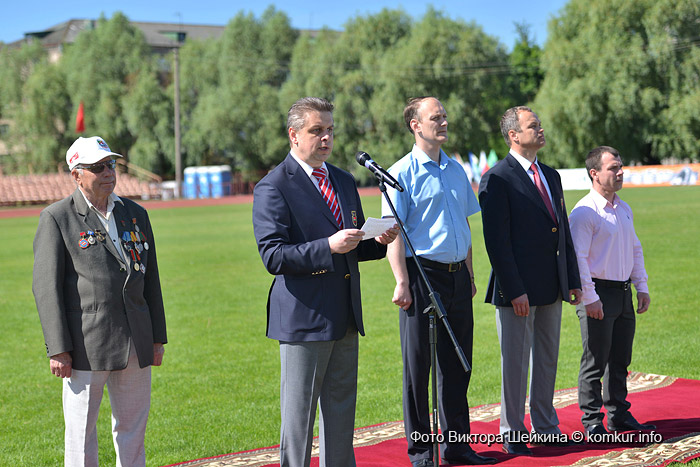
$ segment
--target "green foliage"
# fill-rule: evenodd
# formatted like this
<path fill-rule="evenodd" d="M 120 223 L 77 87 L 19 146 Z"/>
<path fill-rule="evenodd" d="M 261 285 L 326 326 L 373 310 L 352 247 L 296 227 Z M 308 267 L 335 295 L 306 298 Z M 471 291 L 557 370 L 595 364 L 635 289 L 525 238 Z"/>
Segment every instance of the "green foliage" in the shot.
<path fill-rule="evenodd" d="M 56 65 L 45 62 L 40 62 L 34 67 L 34 71 L 29 77 L 23 87 L 24 103 L 21 108 L 21 112 L 17 112 L 14 117 L 15 124 L 12 130 L 11 138 L 24 142 L 15 159 L 18 171 L 29 169 L 39 172 L 55 171 L 59 160 L 65 160 L 65 153 L 71 142 L 64 136 L 70 115 L 70 100 L 65 90 L 65 82 L 64 77 Z"/>
<path fill-rule="evenodd" d="M 65 141 L 63 134 L 67 118 L 65 110 L 67 98 L 65 91 L 65 79 L 55 66 L 48 62 L 47 55 L 38 42 L 33 42 L 16 49 L 0 48 L 0 117 L 13 123 L 6 138 L 9 150 L 14 153 L 14 157 L 6 162 L 4 168 L 6 172 L 25 173 L 29 171 L 43 172 L 49 170 L 55 170 L 55 155 Z"/>
<path fill-rule="evenodd" d="M 410 150 L 413 140 L 403 121 L 402 110 L 408 98 L 423 95 L 433 95 L 439 98 L 446 108 L 450 125 L 450 139 L 443 149 L 465 153 L 469 150 L 477 151 L 491 147 L 501 109 L 491 103 L 494 99 L 499 100 L 503 92 L 502 82 L 490 75 L 495 64 L 503 64 L 507 58 L 506 50 L 493 37 L 486 35 L 477 24 L 448 19 L 441 13 L 430 8 L 420 21 L 412 25 L 411 30 L 400 43 L 387 52 L 381 68 L 379 91 L 372 106 L 380 133 L 368 140 L 379 154 L 376 159 L 387 158 L 387 163 L 397 160 Z M 382 107 L 386 108 L 385 112 L 378 111 Z"/>
<path fill-rule="evenodd" d="M 402 112 L 407 98 L 424 95 L 436 95 L 447 108 L 450 124 L 450 140 L 445 150 L 465 152 L 470 149 L 491 147 L 495 142 L 502 105 L 494 105 L 492 101 L 502 102 L 503 83 L 490 75 L 495 64 L 504 65 L 508 55 L 495 38 L 488 36 L 475 24 L 450 19 L 431 8 L 420 21 L 414 22 L 402 10 L 384 10 L 375 15 L 355 18 L 346 23 L 344 34 L 324 30 L 316 37 L 302 36 L 294 50 L 290 77 L 283 88 L 284 101 L 293 101 L 292 96 L 319 95 L 331 99 L 335 105 L 336 133 L 334 163 L 355 172 L 354 155 L 357 150 L 367 151 L 380 164 L 389 166 L 410 150 L 413 140 L 403 121 Z M 359 179 L 368 175 L 364 171 L 356 173 Z"/>
<path fill-rule="evenodd" d="M 116 13 L 108 20 L 102 17 L 94 29 L 82 31 L 77 37 L 75 43 L 67 49 L 59 63 L 65 74 L 67 91 L 74 103 L 76 111 L 79 101 L 84 101 L 86 133 L 101 135 L 114 151 L 127 156 L 139 136 L 138 119 L 150 123 L 148 117 L 140 115 L 150 106 L 158 107 L 158 96 L 163 96 L 162 92 L 143 100 L 143 88 L 152 77 L 143 75 L 154 73 L 151 63 L 152 57 L 141 32 L 121 13 Z M 167 114 L 158 117 L 168 119 Z M 156 154 L 148 156 L 155 158 Z"/>
<path fill-rule="evenodd" d="M 544 77 L 541 67 L 541 62 L 542 50 L 538 45 L 534 43 L 534 39 L 530 35 L 530 25 L 523 23 L 519 23 L 515 25 L 519 37 L 509 57 L 509 63 L 511 68 L 510 72 L 507 76 L 507 89 L 512 95 L 512 101 L 522 103 L 518 105 L 526 105 L 534 99 Z"/>
<path fill-rule="evenodd" d="M 548 135 L 547 159 L 557 166 L 579 166 L 589 150 L 601 144 L 611 145 L 620 150 L 626 160 L 654 164 L 667 157 L 698 159 L 699 119 L 690 110 L 700 97 L 700 56 L 697 45 L 697 25 L 700 18 L 700 4 L 694 0 L 641 0 L 633 2 L 622 0 L 570 0 L 560 16 L 550 21 L 548 39 L 543 58 L 545 77 L 534 104 Z"/>
<path fill-rule="evenodd" d="M 444 148 L 449 152 L 507 151 L 498 126 L 505 108 L 531 103 L 543 122 L 549 143 L 542 153 L 555 167 L 580 167 L 587 151 L 600 144 L 618 147 L 627 162 L 655 163 L 668 157 L 698 159 L 700 134 L 700 55 L 697 32 L 700 10 L 697 0 L 571 0 L 549 24 L 549 39 L 544 51 L 532 41 L 527 23 L 514 24 L 519 37 L 511 52 L 474 22 L 457 21 L 432 7 L 418 20 L 399 8 L 347 20 L 343 31 L 295 31 L 284 13 L 270 6 L 260 17 L 241 12 L 232 17 L 219 39 L 186 41 L 179 50 L 183 166 L 227 164 L 257 180 L 256 174 L 279 163 L 289 149 L 285 128 L 286 112 L 295 100 L 310 95 L 328 98 L 335 104 L 335 164 L 354 172 L 361 183 L 371 178 L 353 162 L 356 150 L 368 151 L 378 163 L 388 167 L 410 150 L 413 140 L 402 120 L 402 111 L 408 97 L 433 94 L 445 104 L 450 124 L 450 139 Z M 139 31 L 119 12 L 110 19 L 100 18 L 96 28 L 83 31 L 52 68 L 38 42 L 16 49 L 0 48 L 0 118 L 10 120 L 11 164 L 4 163 L 4 171 L 51 170 L 63 157 L 64 150 L 76 136 L 73 125 L 79 102 L 84 101 L 87 133 L 102 135 L 113 148 L 135 163 L 170 179 L 174 170 L 174 124 L 173 53 L 155 58 Z"/>
<path fill-rule="evenodd" d="M 140 71 L 136 77 L 130 92 L 123 97 L 124 116 L 129 134 L 133 136 L 134 142 L 128 152 L 129 160 L 137 165 L 161 174 L 174 172 L 173 102 L 158 81 L 156 72 L 147 68 Z"/>
<path fill-rule="evenodd" d="M 284 131 L 285 115 L 279 104 L 279 88 L 287 77 L 289 64 L 297 33 L 291 26 L 287 16 L 270 6 L 259 21 L 250 14 L 239 13 L 229 22 L 220 41 L 203 45 L 188 42 L 183 49 L 183 69 L 193 65 L 194 70 L 199 70 L 202 57 L 189 50 L 190 45 L 210 60 L 207 65 L 214 68 L 205 72 L 203 78 L 193 74 L 191 70 L 184 71 L 186 100 L 195 105 L 186 110 L 184 144 L 188 160 L 198 163 L 228 163 L 236 170 L 258 169 L 275 164 L 286 151 L 287 141 Z"/>
<path fill-rule="evenodd" d="M 3 49 L 0 55 L 0 113 L 12 121 L 9 138 L 14 167 L 8 167 L 9 171 L 54 171 L 64 159 L 65 152 L 75 138 L 74 124 L 79 102 L 84 101 L 86 136 L 100 135 L 107 141 L 111 148 L 139 165 L 160 173 L 172 171 L 169 156 L 173 154 L 172 121 L 172 104 L 158 80 L 153 57 L 141 33 L 119 12 L 110 19 L 100 18 L 96 28 L 85 30 L 78 35 L 74 44 L 68 46 L 58 63 L 49 63 L 38 41 L 16 50 Z"/>
<path fill-rule="evenodd" d="M 7 47 L 0 47 L 0 117 L 5 118 L 13 118 L 22 100 L 22 89 L 24 84 L 32 73 L 36 64 L 46 61 L 46 54 L 39 42 L 33 42 L 22 45 L 19 49 L 11 49 Z"/>

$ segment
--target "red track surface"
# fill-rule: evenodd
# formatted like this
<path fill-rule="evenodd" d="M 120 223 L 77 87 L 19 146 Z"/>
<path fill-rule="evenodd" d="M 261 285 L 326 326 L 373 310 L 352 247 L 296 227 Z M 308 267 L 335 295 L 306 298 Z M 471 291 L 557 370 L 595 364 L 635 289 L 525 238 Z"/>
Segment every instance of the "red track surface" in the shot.
<path fill-rule="evenodd" d="M 169 208 L 190 207 L 219 205 L 236 204 L 252 203 L 253 199 L 253 195 L 237 195 L 219 198 L 203 199 L 191 199 L 161 200 L 145 201 L 135 200 L 141 205 L 148 210 Z M 42 205 L 40 206 L 0 208 L 0 218 L 27 217 L 38 216 L 41 210 L 47 206 Z M 379 189 L 374 187 L 359 188 L 359 194 L 363 196 L 380 195 Z"/>

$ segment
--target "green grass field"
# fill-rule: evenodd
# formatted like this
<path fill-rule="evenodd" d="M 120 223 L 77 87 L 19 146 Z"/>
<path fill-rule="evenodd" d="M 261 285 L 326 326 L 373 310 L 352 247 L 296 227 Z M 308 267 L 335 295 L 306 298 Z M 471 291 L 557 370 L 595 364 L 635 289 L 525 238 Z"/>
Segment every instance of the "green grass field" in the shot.
<path fill-rule="evenodd" d="M 166 309 L 169 339 L 163 366 L 153 370 L 152 406 L 146 439 L 147 465 L 161 465 L 277 444 L 279 428 L 279 345 L 265 337 L 266 298 L 271 279 L 259 259 L 252 232 L 250 204 L 150 210 L 157 244 Z M 25 466 L 51 466 L 63 464 L 63 425 L 60 381 L 49 373 L 40 326 L 31 291 L 32 242 L 39 217 L 0 220 L 0 312 L 2 318 L 0 360 L 4 382 L 0 387 L 0 465 Z M 700 265 L 700 187 L 624 189 L 620 194 L 635 210 L 635 224 L 645 252 L 652 304 L 650 311 L 639 317 L 631 370 L 700 379 L 699 337 Z M 401 370 L 397 310 L 390 302 L 395 283 L 386 260 L 362 264 L 363 298 L 367 336 L 360 340 L 357 427 L 401 419 Z M 472 406 L 500 401 L 499 351 L 493 308 L 482 301 L 490 267 L 484 250 L 480 215 L 470 219 L 474 235 L 474 263 L 478 292 L 475 304 L 473 375 L 469 395 Z M 573 307 L 564 305 L 557 388 L 576 387 L 580 350 L 580 335 Z M 98 427 L 101 465 L 114 465 L 108 400 L 105 396 Z M 379 215 L 379 197 L 364 198 L 365 215 Z M 585 192 L 567 192 L 566 199 L 570 210 Z"/>

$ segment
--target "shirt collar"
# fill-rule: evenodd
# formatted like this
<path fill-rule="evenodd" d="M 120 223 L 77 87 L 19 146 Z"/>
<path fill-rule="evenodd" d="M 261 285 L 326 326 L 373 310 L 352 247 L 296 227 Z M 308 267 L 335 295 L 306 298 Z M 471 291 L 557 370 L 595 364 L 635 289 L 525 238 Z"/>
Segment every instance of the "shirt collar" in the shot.
<path fill-rule="evenodd" d="M 115 202 L 120 202 L 118 203 L 124 204 L 122 200 L 115 193 L 111 193 L 108 198 L 107 207 L 107 213 L 111 213 L 115 205 Z M 94 206 L 85 195 L 85 194 L 79 186 L 80 192 L 85 200 L 89 209 L 99 212 L 100 211 L 96 208 Z"/>
<path fill-rule="evenodd" d="M 590 191 L 591 196 L 594 203 L 598 208 L 602 209 L 608 206 L 608 205 L 614 208 L 616 208 L 620 201 L 619 196 L 615 192 L 613 199 L 613 203 L 609 202 L 606 198 L 594 189 L 592 188 Z"/>
<path fill-rule="evenodd" d="M 307 174 L 310 178 L 312 175 L 314 169 L 307 163 L 299 158 L 293 151 L 294 150 L 290 150 L 290 154 L 295 160 L 302 168 Z M 328 170 L 326 166 L 325 162 L 323 162 L 321 167 L 325 169 L 328 174 Z"/>
<path fill-rule="evenodd" d="M 510 149 L 510 153 L 523 168 L 526 172 L 531 169 L 531 165 L 534 164 L 521 155 L 516 152 L 512 149 Z M 537 156 L 534 162 L 537 166 L 539 170 L 540 169 L 540 165 L 539 167 Z"/>
<path fill-rule="evenodd" d="M 421 148 L 414 144 L 412 151 L 412 153 L 418 162 L 424 165 L 428 163 L 435 163 Z M 444 151 L 440 148 L 440 161 L 438 165 L 442 170 L 446 167 L 448 163 L 448 157 Z"/>

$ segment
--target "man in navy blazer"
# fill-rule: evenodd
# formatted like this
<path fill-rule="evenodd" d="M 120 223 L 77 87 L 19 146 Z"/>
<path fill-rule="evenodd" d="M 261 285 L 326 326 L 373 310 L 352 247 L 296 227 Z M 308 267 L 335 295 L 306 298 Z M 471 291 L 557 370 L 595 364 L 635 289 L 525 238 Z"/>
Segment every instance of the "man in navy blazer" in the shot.
<path fill-rule="evenodd" d="M 325 162 L 333 148 L 333 105 L 324 99 L 308 97 L 297 101 L 288 112 L 287 128 L 291 149 L 285 160 L 258 183 L 254 189 L 253 225 L 260 255 L 267 270 L 275 276 L 268 298 L 267 336 L 280 342 L 281 372 L 281 411 L 280 466 L 309 466 L 316 406 L 320 401 L 320 466 L 355 466 L 355 461 L 352 443 L 356 400 L 358 357 L 358 333 L 364 335 L 360 291 L 359 261 L 379 259 L 386 255 L 386 245 L 394 240 L 398 232 L 396 226 L 377 238 L 363 239 L 364 233 L 358 227 L 364 225 L 364 215 L 354 179 L 350 174 Z"/>
<path fill-rule="evenodd" d="M 485 174 L 480 183 L 479 196 L 482 212 L 484 238 L 492 269 L 485 302 L 496 305 L 497 327 L 501 349 L 502 390 L 500 432 L 507 435 L 503 448 L 505 452 L 518 455 L 531 454 L 522 435 L 527 432 L 524 422 L 528 367 L 532 360 L 530 383 L 530 410 L 532 431 L 538 434 L 561 434 L 553 400 L 559 344 L 562 299 L 577 305 L 581 296 L 579 271 L 569 227 L 560 177 L 556 171 L 537 160 L 537 151 L 545 145 L 544 133 L 537 115 L 530 109 L 522 106 L 508 109 L 501 119 L 501 132 L 511 152 Z"/>

